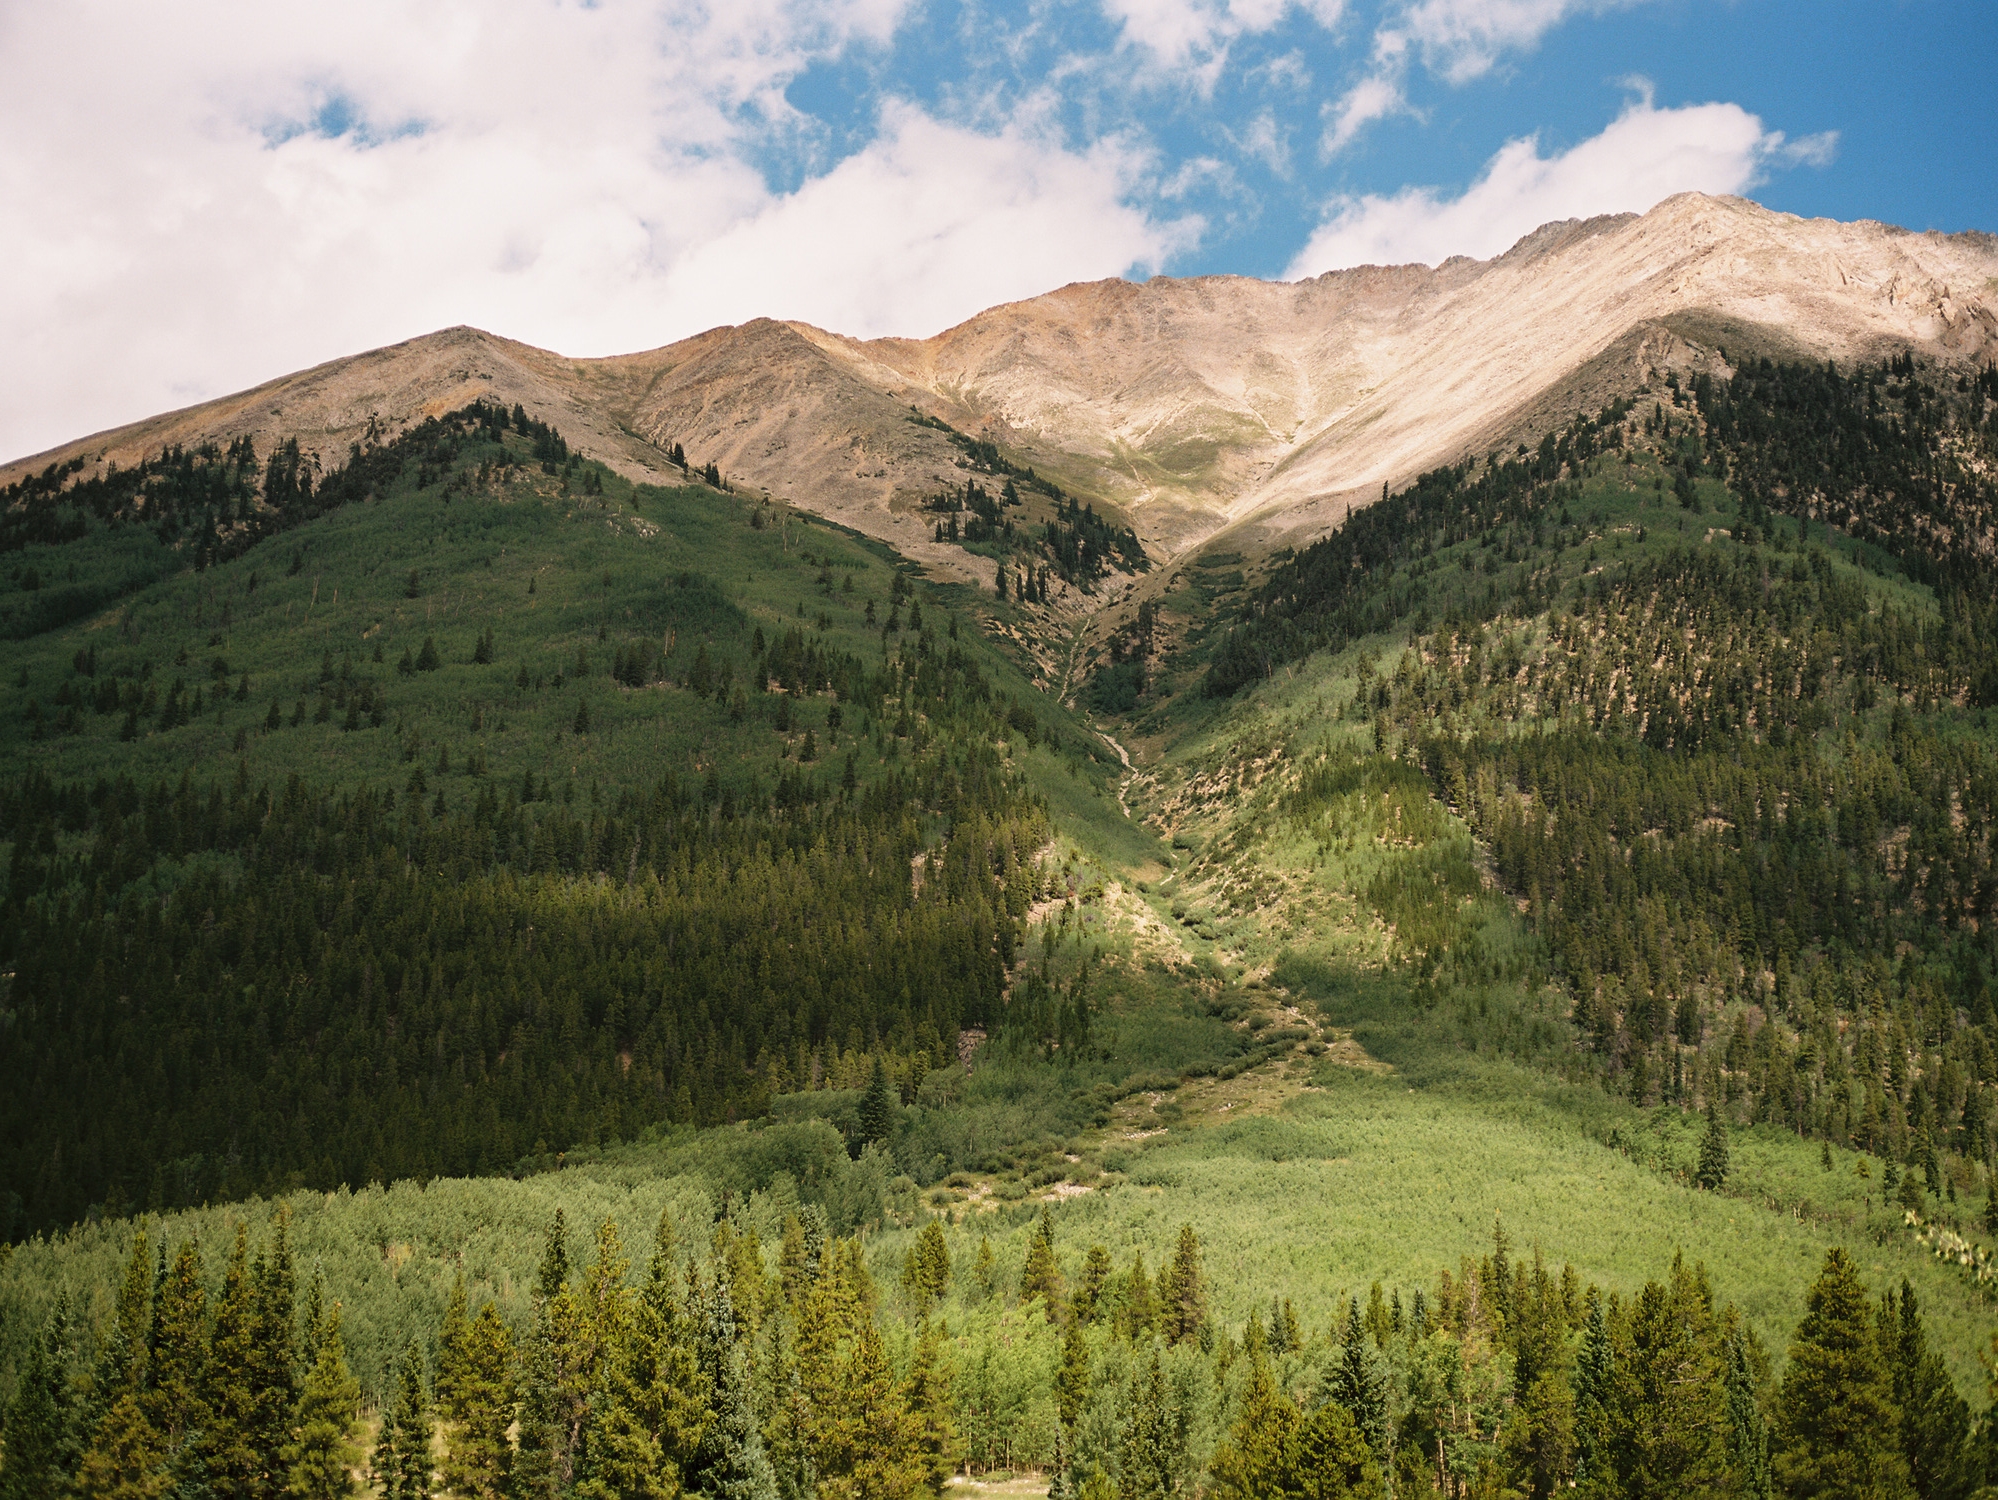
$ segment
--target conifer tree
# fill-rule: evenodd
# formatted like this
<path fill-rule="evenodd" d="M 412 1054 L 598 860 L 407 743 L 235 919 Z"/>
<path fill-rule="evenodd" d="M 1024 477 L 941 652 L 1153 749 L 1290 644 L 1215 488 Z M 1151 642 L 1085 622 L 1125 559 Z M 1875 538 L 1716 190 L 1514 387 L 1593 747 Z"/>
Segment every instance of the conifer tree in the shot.
<path fill-rule="evenodd" d="M 440 1418 L 447 1423 L 456 1420 L 459 1412 L 458 1386 L 461 1379 L 466 1342 L 470 1329 L 470 1312 L 462 1265 L 454 1275 L 437 1341 L 437 1370 L 434 1384 L 437 1410 Z"/>
<path fill-rule="evenodd" d="M 1087 1251 L 1080 1281 L 1071 1298 L 1071 1317 L 1086 1324 L 1093 1324 L 1098 1316 L 1101 1299 L 1113 1269 L 1111 1258 L 1107 1249 L 1099 1244 L 1092 1244 Z"/>
<path fill-rule="evenodd" d="M 703 1426 L 689 1477 L 710 1500 L 777 1500 L 776 1480 L 757 1421 L 750 1375 L 738 1336 L 734 1305 L 725 1265 L 716 1265 L 713 1279 L 694 1307 L 694 1350 L 697 1367 L 709 1394 L 711 1417 Z"/>
<path fill-rule="evenodd" d="M 1609 1461 L 1610 1437 L 1608 1427 L 1615 1371 L 1614 1356 L 1604 1301 L 1599 1290 L 1592 1285 L 1587 1295 L 1587 1317 L 1575 1368 L 1576 1477 L 1580 1486 L 1591 1493 L 1607 1493 L 1612 1470 Z"/>
<path fill-rule="evenodd" d="M 1806 1311 L 1791 1344 L 1789 1364 L 1776 1400 L 1772 1466 L 1778 1486 L 1788 1494 L 1895 1498 L 1909 1493 L 1906 1466 L 1896 1441 L 1899 1425 L 1890 1380 L 1857 1269 L 1842 1248 L 1833 1246 L 1807 1295 Z"/>
<path fill-rule="evenodd" d="M 1339 1363 L 1328 1373 L 1327 1396 L 1347 1410 L 1355 1426 L 1377 1457 L 1391 1453 L 1392 1421 L 1386 1377 L 1377 1353 L 1366 1335 L 1357 1303 L 1349 1303 L 1348 1319 Z"/>
<path fill-rule="evenodd" d="M 210 1486 L 221 1500 L 249 1500 L 258 1495 L 265 1474 L 254 1446 L 256 1407 L 250 1375 L 256 1362 L 255 1288 L 248 1256 L 247 1227 L 238 1223 L 210 1336 L 200 1400 L 208 1419 L 202 1436 L 201 1457 Z"/>
<path fill-rule="evenodd" d="M 954 1384 L 944 1329 L 926 1319 L 921 1327 L 902 1398 L 910 1415 L 915 1479 L 923 1492 L 941 1495 L 957 1464 L 958 1438 L 953 1412 Z M 1063 1439 L 1058 1425 L 1057 1443 Z"/>
<path fill-rule="evenodd" d="M 293 1500 L 344 1500 L 357 1493 L 352 1470 L 362 1456 L 355 1438 L 360 1390 L 347 1365 L 340 1325 L 340 1308 L 335 1304 L 313 1337 L 315 1359 L 303 1382 L 291 1437 L 280 1452 L 285 1474 L 283 1493 Z"/>
<path fill-rule="evenodd" d="M 506 1435 L 515 1418 L 512 1336 L 490 1300 L 466 1326 L 457 1343 L 448 1398 L 443 1391 L 441 1350 L 438 1407 L 447 1424 L 446 1451 L 441 1474 L 446 1490 L 467 1500 L 499 1500 L 508 1493 L 512 1451 Z"/>
<path fill-rule="evenodd" d="M 423 1354 L 412 1338 L 399 1361 L 393 1405 L 386 1412 L 373 1466 L 385 1500 L 431 1500 L 433 1472 L 433 1431 Z"/>
<path fill-rule="evenodd" d="M 1190 1224 L 1183 1224 L 1180 1229 L 1174 1255 L 1158 1284 L 1159 1328 L 1169 1345 L 1199 1339 L 1207 1320 L 1206 1294 L 1198 1239 Z"/>
<path fill-rule="evenodd" d="M 1922 1500 L 1958 1494 L 1968 1488 L 1964 1468 L 1970 1430 L 1969 1408 L 1959 1395 L 1939 1353 L 1928 1345 L 1916 1295 L 1904 1278 L 1888 1332 L 1891 1389 L 1899 1415 L 1899 1444 L 1915 1494 Z"/>
<path fill-rule="evenodd" d="M 299 1396 L 295 1318 L 295 1274 L 289 1247 L 287 1211 L 280 1211 L 270 1245 L 258 1258 L 253 1269 L 251 1364 L 246 1372 L 251 1403 L 248 1439 L 264 1491 L 280 1487 L 286 1469 L 281 1453 L 289 1439 Z"/>
<path fill-rule="evenodd" d="M 150 1377 L 144 1403 L 146 1414 L 167 1450 L 169 1466 L 185 1480 L 193 1480 L 200 1469 L 196 1455 L 185 1450 L 206 1425 L 207 1416 L 202 1399 L 208 1338 L 204 1279 L 198 1246 L 191 1240 L 182 1243 L 155 1296 L 150 1337 Z"/>
<path fill-rule="evenodd" d="M 1122 1447 L 1118 1500 L 1170 1500 L 1182 1490 L 1186 1435 L 1184 1417 L 1167 1386 L 1158 1351 L 1154 1348 L 1147 1373 L 1135 1378 Z"/>
<path fill-rule="evenodd" d="M 996 1261 L 988 1236 L 981 1235 L 979 1248 L 974 1264 L 974 1278 L 982 1294 L 989 1296 L 996 1290 Z"/>
<path fill-rule="evenodd" d="M 861 1138 L 866 1144 L 887 1141 L 893 1134 L 897 1103 L 892 1096 L 883 1062 L 878 1053 L 874 1058 L 869 1084 L 860 1103 L 858 1116 Z"/>
<path fill-rule="evenodd" d="M 950 1258 L 948 1246 L 940 1221 L 933 1218 L 923 1228 L 907 1255 L 903 1275 L 903 1284 L 920 1298 L 931 1299 L 942 1297 L 948 1291 L 950 1275 Z"/>
<path fill-rule="evenodd" d="M 1283 1468 L 1287 1492 L 1304 1500 L 1386 1500 L 1387 1489 L 1371 1448 L 1345 1408 L 1336 1402 L 1324 1402 L 1303 1421 L 1285 1443 Z"/>
<path fill-rule="evenodd" d="M 59 1492 L 61 1476 L 71 1468 L 73 1403 L 68 1370 L 72 1358 L 67 1294 L 60 1298 L 39 1336 L 34 1339 L 4 1428 L 5 1456 L 0 1465 L 0 1500 L 39 1500 Z"/>
<path fill-rule="evenodd" d="M 83 1496 L 127 1496 L 137 1500 L 165 1494 L 170 1484 L 164 1445 L 146 1414 L 145 1404 L 154 1279 L 144 1227 L 135 1233 L 132 1253 L 116 1299 L 113 1325 L 95 1374 L 89 1404 L 88 1440 L 76 1470 L 76 1486 Z"/>
<path fill-rule="evenodd" d="M 1150 1336 L 1157 1317 L 1157 1310 L 1150 1282 L 1144 1266 L 1143 1252 L 1135 1250 L 1132 1266 L 1126 1277 L 1121 1318 L 1121 1330 L 1126 1338 L 1136 1341 Z"/>
<path fill-rule="evenodd" d="M 1054 1247 L 1051 1209 L 1044 1203 L 1034 1235 L 1030 1240 L 1024 1263 L 1020 1291 L 1021 1303 L 1037 1298 L 1041 1299 L 1047 1320 L 1054 1321 L 1060 1309 L 1061 1277 Z"/>
<path fill-rule="evenodd" d="M 1726 1338 L 1726 1407 L 1730 1463 L 1742 1500 L 1769 1500 L 1771 1492 L 1768 1434 L 1758 1400 L 1749 1351 L 1749 1333 L 1739 1319 L 1730 1315 Z"/>
<path fill-rule="evenodd" d="M 1728 1135 L 1714 1104 L 1710 1101 L 1708 1105 L 1706 1130 L 1701 1142 L 1696 1177 L 1699 1186 L 1709 1191 L 1718 1191 L 1725 1183 L 1731 1169 Z"/>
<path fill-rule="evenodd" d="M 1279 1385 L 1258 1341 L 1251 1341 L 1249 1380 L 1240 1400 L 1237 1418 L 1225 1441 L 1218 1446 L 1210 1464 L 1217 1500 L 1259 1500 L 1288 1493 L 1290 1450 L 1303 1417 Z"/>
<path fill-rule="evenodd" d="M 1062 1358 L 1056 1381 L 1057 1404 L 1061 1426 L 1071 1429 L 1079 1418 L 1088 1398 L 1089 1388 L 1089 1352 L 1083 1324 L 1079 1319 L 1071 1319 L 1064 1338 Z"/>

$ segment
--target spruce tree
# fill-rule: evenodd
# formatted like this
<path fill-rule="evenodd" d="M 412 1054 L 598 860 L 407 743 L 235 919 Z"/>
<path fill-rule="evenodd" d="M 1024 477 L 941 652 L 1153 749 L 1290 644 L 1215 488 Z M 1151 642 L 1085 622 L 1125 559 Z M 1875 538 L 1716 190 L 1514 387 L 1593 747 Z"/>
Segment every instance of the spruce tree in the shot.
<path fill-rule="evenodd" d="M 1057 1403 L 1060 1423 L 1064 1427 L 1074 1427 L 1087 1401 L 1089 1390 L 1089 1351 L 1083 1323 L 1078 1319 L 1071 1319 L 1064 1339 L 1062 1358 L 1056 1381 Z"/>
<path fill-rule="evenodd" d="M 1584 1486 L 1605 1491 L 1611 1474 L 1609 1421 L 1615 1372 L 1614 1353 L 1603 1296 L 1593 1285 L 1587 1294 L 1587 1317 L 1575 1366 L 1576 1478 Z"/>
<path fill-rule="evenodd" d="M 264 1476 L 253 1443 L 256 1410 L 251 1380 L 257 1333 L 252 1275 L 248 1257 L 247 1229 L 239 1222 L 217 1306 L 204 1367 L 201 1402 L 208 1418 L 201 1442 L 201 1456 L 209 1484 L 220 1500 L 252 1500 L 259 1495 Z"/>
<path fill-rule="evenodd" d="M 513 1339 L 493 1303 L 487 1301 L 457 1340 L 448 1408 L 440 1390 L 439 1408 L 447 1423 L 446 1452 L 440 1473 L 447 1491 L 470 1500 L 499 1500 L 508 1493 L 512 1452 L 507 1435 L 515 1417 L 516 1402 L 513 1369 Z"/>
<path fill-rule="evenodd" d="M 203 1398 L 208 1340 L 204 1279 L 198 1245 L 183 1241 L 154 1298 L 149 1385 L 144 1402 L 146 1413 L 168 1451 L 168 1463 L 186 1484 L 196 1482 L 200 1471 L 199 1455 L 190 1450 L 208 1420 Z"/>
<path fill-rule="evenodd" d="M 934 1299 L 942 1297 L 949 1289 L 951 1262 L 947 1241 L 940 1221 L 933 1218 L 924 1227 L 908 1254 L 903 1277 L 904 1283 L 921 1298 Z"/>
<path fill-rule="evenodd" d="M 68 1371 L 72 1356 L 67 1294 L 61 1296 L 40 1335 L 34 1339 L 5 1426 L 5 1459 L 0 1465 L 0 1500 L 39 1500 L 59 1492 L 61 1476 L 71 1468 L 73 1401 Z"/>
<path fill-rule="evenodd" d="M 1049 1321 L 1054 1321 L 1060 1308 L 1061 1277 L 1055 1253 L 1051 1209 L 1044 1203 L 1034 1234 L 1030 1240 L 1023 1267 L 1020 1295 L 1022 1303 L 1038 1298 L 1042 1300 L 1044 1313 Z"/>
<path fill-rule="evenodd" d="M 1970 1432 L 1970 1413 L 1958 1392 L 1939 1353 L 1928 1345 L 1916 1295 L 1904 1278 L 1892 1321 L 1889 1361 L 1892 1392 L 1899 1414 L 1899 1444 L 1915 1493 L 1923 1500 L 1957 1494 L 1968 1488 L 1964 1471 Z"/>
<path fill-rule="evenodd" d="M 925 1493 L 942 1494 L 958 1460 L 958 1436 L 953 1414 L 954 1384 L 944 1329 L 926 1319 L 921 1327 L 902 1398 L 910 1416 L 916 1476 Z M 1057 1444 L 1063 1441 L 1063 1431 L 1058 1423 Z M 1056 1475 L 1063 1467 L 1057 1454 Z"/>
<path fill-rule="evenodd" d="M 279 1487 L 286 1467 L 281 1453 L 290 1437 L 298 1396 L 295 1279 L 288 1238 L 288 1213 L 280 1212 L 270 1246 L 258 1258 L 253 1271 L 251 1363 L 247 1372 L 251 1407 L 248 1437 L 263 1492 Z"/>
<path fill-rule="evenodd" d="M 292 1500 L 346 1500 L 357 1492 L 352 1470 L 362 1457 L 356 1438 L 360 1388 L 347 1366 L 340 1326 L 340 1310 L 337 1303 L 325 1317 L 313 1338 L 314 1360 L 303 1382 L 290 1439 L 280 1451 L 285 1473 L 283 1493 Z"/>
<path fill-rule="evenodd" d="M 398 1365 L 393 1403 L 384 1420 L 382 1435 L 375 1454 L 374 1469 L 382 1488 L 383 1500 L 431 1500 L 433 1469 L 433 1432 L 423 1353 L 413 1338 L 407 1345 Z"/>
<path fill-rule="evenodd" d="M 1170 1345 L 1199 1339 L 1207 1321 L 1206 1293 L 1198 1239 L 1190 1224 L 1183 1224 L 1180 1229 L 1174 1255 L 1157 1286 L 1160 1330 Z"/>
<path fill-rule="evenodd" d="M 1731 1316 L 1726 1338 L 1726 1407 L 1729 1454 L 1737 1491 L 1746 1500 L 1770 1500 L 1772 1479 L 1770 1467 L 1768 1434 L 1757 1397 L 1746 1328 L 1739 1319 Z"/>
<path fill-rule="evenodd" d="M 1725 1183 L 1731 1169 L 1728 1133 L 1714 1105 L 1710 1100 L 1707 1110 L 1707 1127 L 1700 1146 L 1696 1177 L 1699 1186 L 1709 1191 L 1718 1191 Z"/>
<path fill-rule="evenodd" d="M 1379 1458 L 1391 1453 L 1392 1420 L 1386 1376 L 1378 1355 L 1364 1329 L 1357 1303 L 1349 1303 L 1349 1314 L 1339 1363 L 1327 1373 L 1327 1397 L 1344 1408 L 1373 1453 Z"/>
<path fill-rule="evenodd" d="M 859 1131 L 864 1143 L 886 1142 L 892 1136 L 898 1102 L 893 1098 L 882 1059 L 878 1054 L 874 1057 L 870 1081 L 859 1106 Z"/>
<path fill-rule="evenodd" d="M 1252 1341 L 1249 1352 L 1250 1368 L 1247 1384 L 1238 1404 L 1236 1420 L 1225 1441 L 1218 1446 L 1210 1465 L 1217 1500 L 1258 1500 L 1288 1494 L 1293 1441 L 1303 1420 L 1295 1405 L 1280 1386 L 1259 1344 Z"/>
<path fill-rule="evenodd" d="M 145 1412 L 149 1333 L 152 1325 L 154 1275 L 148 1251 L 148 1237 L 142 1226 L 135 1234 L 133 1250 L 115 1303 L 114 1322 L 95 1375 L 89 1405 L 88 1441 L 76 1469 L 76 1484 L 81 1495 L 130 1497 L 135 1500 L 164 1495 L 171 1483 L 165 1447 Z"/>
<path fill-rule="evenodd" d="M 708 1500 L 777 1500 L 776 1478 L 765 1448 L 756 1415 L 751 1378 L 737 1332 L 735 1311 L 725 1265 L 716 1265 L 713 1280 L 693 1308 L 695 1359 L 709 1396 L 710 1415 L 688 1476 Z"/>
<path fill-rule="evenodd" d="M 1071 1298 L 1071 1316 L 1085 1324 L 1094 1323 L 1098 1314 L 1101 1298 L 1114 1268 L 1107 1248 L 1099 1244 L 1092 1244 L 1086 1253 L 1081 1280 Z"/>
<path fill-rule="evenodd" d="M 1896 1440 L 1900 1428 L 1889 1376 L 1857 1269 L 1841 1247 L 1833 1247 L 1807 1295 L 1806 1312 L 1791 1343 L 1789 1364 L 1775 1406 L 1772 1467 L 1778 1486 L 1789 1494 L 1897 1498 L 1909 1493 L 1906 1466 Z"/>
<path fill-rule="evenodd" d="M 1123 1440 L 1118 1500 L 1170 1500 L 1182 1490 L 1185 1450 L 1185 1423 L 1165 1380 L 1158 1351 L 1154 1347 L 1147 1374 L 1136 1377 Z"/>
<path fill-rule="evenodd" d="M 1150 1282 L 1145 1269 L 1142 1251 L 1134 1251 L 1132 1266 L 1125 1280 L 1125 1290 L 1121 1312 L 1122 1332 L 1126 1338 L 1136 1341 L 1150 1336 L 1157 1317 L 1157 1309 Z"/>

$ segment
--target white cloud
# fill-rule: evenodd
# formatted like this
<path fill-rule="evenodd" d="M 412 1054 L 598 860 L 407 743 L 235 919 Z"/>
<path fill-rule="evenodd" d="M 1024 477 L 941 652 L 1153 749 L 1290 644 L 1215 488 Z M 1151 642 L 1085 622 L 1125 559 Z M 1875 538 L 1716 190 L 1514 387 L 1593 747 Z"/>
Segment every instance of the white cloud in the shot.
<path fill-rule="evenodd" d="M 1801 160 L 1778 132 L 1765 132 L 1758 117 L 1728 102 L 1659 110 L 1646 98 L 1634 102 L 1600 134 L 1550 158 L 1541 156 L 1536 137 L 1504 145 L 1465 193 L 1452 199 L 1428 188 L 1339 199 L 1286 273 L 1294 279 L 1357 264 L 1437 263 L 1457 253 L 1483 258 L 1501 253 L 1534 228 L 1548 222 L 1618 212 L 1642 212 L 1677 192 L 1740 193 L 1755 183 L 1768 163 Z"/>
<path fill-rule="evenodd" d="M 1363 80 L 1346 94 L 1337 105 L 1328 108 L 1330 123 L 1321 142 L 1321 159 L 1329 159 L 1345 148 L 1367 124 L 1407 108 L 1400 85 L 1390 77 L 1375 76 Z"/>
<path fill-rule="evenodd" d="M 1105 14 L 1119 25 L 1122 44 L 1140 48 L 1171 75 L 1188 78 L 1203 90 L 1211 90 L 1226 65 L 1231 44 L 1242 36 L 1268 33 L 1295 10 L 1308 14 L 1321 28 L 1332 29 L 1343 15 L 1345 0 L 1101 0 Z"/>
<path fill-rule="evenodd" d="M 1397 33 L 1421 51 L 1425 64 L 1455 84 L 1488 72 L 1505 52 L 1530 50 L 1545 33 L 1579 12 L 1596 13 L 1633 0 L 1414 0 L 1385 31 Z"/>
<path fill-rule="evenodd" d="M 85 432 L 233 390 L 297 367 L 463 321 L 576 355 L 628 351 L 764 312 L 803 317 L 856 333 L 928 333 L 1000 298 L 1158 262 L 1189 230 L 1127 206 L 1149 160 L 1117 139 L 1078 152 L 1028 120 L 970 132 L 893 105 L 872 145 L 790 194 L 774 194 L 749 160 L 756 150 L 812 127 L 785 101 L 784 88 L 815 61 L 887 43 L 911 0 L 512 0 L 364 0 L 314 9 L 214 0 L 165 7 L 86 0 L 0 12 L 0 50 L 18 62 L 0 99 L 0 199 L 10 206 L 0 263 L 0 457 L 31 452 Z M 55 60 L 90 58 L 87 81 Z"/>

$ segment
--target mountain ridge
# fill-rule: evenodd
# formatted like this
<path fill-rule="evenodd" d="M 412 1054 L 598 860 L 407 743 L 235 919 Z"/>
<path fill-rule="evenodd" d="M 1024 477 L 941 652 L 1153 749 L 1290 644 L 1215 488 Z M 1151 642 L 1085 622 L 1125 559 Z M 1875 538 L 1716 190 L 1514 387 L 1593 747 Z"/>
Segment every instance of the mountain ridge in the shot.
<path fill-rule="evenodd" d="M 312 367 L 224 397 L 98 433 L 0 467 L 0 485 L 72 458 L 127 466 L 164 447 L 251 437 L 263 451 L 291 438 L 323 469 L 343 461 L 348 446 L 485 396 L 557 425 L 577 449 L 635 480 L 665 480 L 671 443 L 731 479 L 886 540 L 942 577 L 992 584 L 992 562 L 932 536 L 923 501 L 962 483 L 966 460 L 949 435 L 916 418 L 943 420 L 1128 519 L 1155 557 L 1172 559 L 1228 531 L 1258 545 L 1310 539 L 1371 498 L 1431 468 L 1529 437 L 1658 366 L 1719 367 L 1726 340 L 1844 361 L 1911 347 L 1947 363 L 1973 365 L 1998 354 L 1998 240 L 1778 214 L 1746 200 L 1681 193 L 1646 212 L 1547 223 L 1489 261 L 1454 256 L 1435 266 L 1360 266 L 1289 284 L 1234 276 L 1081 282 L 986 310 L 929 338 L 856 339 L 799 322 L 761 318 L 631 354 L 577 360 L 463 325 Z"/>

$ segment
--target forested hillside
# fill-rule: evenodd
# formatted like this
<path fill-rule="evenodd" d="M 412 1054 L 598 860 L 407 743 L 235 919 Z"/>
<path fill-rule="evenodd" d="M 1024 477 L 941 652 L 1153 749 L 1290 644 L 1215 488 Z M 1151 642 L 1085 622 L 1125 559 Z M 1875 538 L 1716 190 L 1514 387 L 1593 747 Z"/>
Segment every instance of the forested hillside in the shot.
<path fill-rule="evenodd" d="M 938 587 L 884 548 L 698 473 L 673 490 L 627 484 L 521 413 L 481 403 L 361 445 L 335 470 L 231 446 L 88 479 L 52 472 L 5 497 L 0 849 L 0 1500 L 32 1495 L 729 1496 L 741 1500 L 934 1496 L 950 1475 L 1033 1474 L 1055 1500 L 1426 1494 L 1973 1496 L 1998 1480 L 1984 1376 L 1998 1293 L 1998 952 L 1992 942 L 1998 371 L 1957 377 L 1903 359 L 1853 372 L 1745 361 L 1731 380 L 1671 376 L 1520 449 L 1424 476 L 1310 548 L 1261 561 L 1218 549 L 1142 589 L 1077 694 L 1099 723 L 1034 690 L 1015 644 L 1049 594 L 1149 571 L 1137 539 L 988 443 L 953 434 L 969 477 L 931 501 L 925 525 L 1002 563 L 996 592 Z"/>

